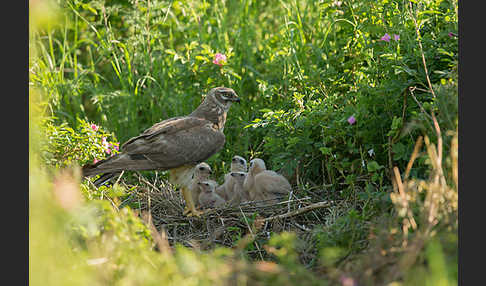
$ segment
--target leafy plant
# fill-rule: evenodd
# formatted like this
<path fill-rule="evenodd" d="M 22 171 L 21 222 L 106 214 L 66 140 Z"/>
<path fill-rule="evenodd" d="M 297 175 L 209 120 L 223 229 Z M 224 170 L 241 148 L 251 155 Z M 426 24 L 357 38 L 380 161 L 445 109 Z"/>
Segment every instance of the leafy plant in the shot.
<path fill-rule="evenodd" d="M 76 131 L 65 123 L 58 126 L 54 125 L 51 121 L 46 121 L 44 127 L 45 135 L 45 141 L 41 150 L 44 162 L 48 165 L 54 166 L 58 168 L 67 166 L 73 164 L 83 165 L 89 163 L 93 163 L 105 157 L 119 153 L 119 145 L 114 134 L 106 132 L 102 127 L 92 124 L 78 118 L 78 128 Z"/>

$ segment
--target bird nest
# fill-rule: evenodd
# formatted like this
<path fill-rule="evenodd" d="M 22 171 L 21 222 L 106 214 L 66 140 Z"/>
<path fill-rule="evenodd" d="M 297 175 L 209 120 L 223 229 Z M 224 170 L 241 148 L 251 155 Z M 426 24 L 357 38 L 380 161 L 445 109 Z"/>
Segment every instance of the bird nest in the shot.
<path fill-rule="evenodd" d="M 311 239 L 312 231 L 316 225 L 326 225 L 326 218 L 336 202 L 328 201 L 318 201 L 315 196 L 299 196 L 299 191 L 295 190 L 278 202 L 256 201 L 243 203 L 238 206 L 225 206 L 218 208 L 207 210 L 200 217 L 188 216 L 183 214 L 185 203 L 180 191 L 176 190 L 173 185 L 163 180 L 156 180 L 151 183 L 139 175 L 139 185 L 126 187 L 134 190 L 130 197 L 121 204 L 137 205 L 134 209 L 139 211 L 156 231 L 168 240 L 170 247 L 179 244 L 202 250 L 207 250 L 218 246 L 246 248 L 247 255 L 262 259 L 268 255 L 258 242 L 268 240 L 271 233 L 278 233 L 284 231 L 292 231 L 305 240 Z"/>

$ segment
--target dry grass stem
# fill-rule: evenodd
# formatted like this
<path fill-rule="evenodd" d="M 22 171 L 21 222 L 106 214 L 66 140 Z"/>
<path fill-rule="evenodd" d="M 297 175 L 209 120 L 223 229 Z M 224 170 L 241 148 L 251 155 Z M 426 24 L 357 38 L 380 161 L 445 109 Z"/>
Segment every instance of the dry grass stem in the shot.
<path fill-rule="evenodd" d="M 134 186 L 124 185 L 128 189 L 133 189 L 133 193 L 122 204 L 131 206 L 140 212 L 149 214 L 150 221 L 157 232 L 154 236 L 159 249 L 166 249 L 165 240 L 171 247 L 178 243 L 190 247 L 199 247 L 203 250 L 211 249 L 217 246 L 235 247 L 245 249 L 248 244 L 253 242 L 256 250 L 246 252 L 254 260 L 264 260 L 268 258 L 268 254 L 260 245 L 259 239 L 268 239 L 269 232 L 293 231 L 306 239 L 311 239 L 308 233 L 316 225 L 324 223 L 321 219 L 328 217 L 329 208 L 340 204 L 339 202 L 327 201 L 315 202 L 320 198 L 308 196 L 302 198 L 298 196 L 299 190 L 293 190 L 291 199 L 287 197 L 276 203 L 268 203 L 264 200 L 243 203 L 238 206 L 232 206 L 226 205 L 220 208 L 210 209 L 199 217 L 188 217 L 183 215 L 184 201 L 180 192 L 175 190 L 171 184 L 155 184 L 140 176 L 140 185 Z"/>

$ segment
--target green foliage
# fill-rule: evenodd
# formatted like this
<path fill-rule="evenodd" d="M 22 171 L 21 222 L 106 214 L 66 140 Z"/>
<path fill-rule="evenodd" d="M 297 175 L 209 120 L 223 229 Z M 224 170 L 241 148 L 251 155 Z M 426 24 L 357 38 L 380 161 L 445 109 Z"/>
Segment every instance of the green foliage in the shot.
<path fill-rule="evenodd" d="M 322 285 L 323 281 L 320 281 L 314 276 L 299 262 L 297 249 L 299 241 L 294 233 L 284 232 L 277 235 L 273 235 L 268 242 L 267 250 L 274 255 L 281 266 L 290 271 L 289 277 L 280 277 L 274 280 L 266 281 L 268 283 L 281 283 L 286 282 L 286 284 L 293 285 L 304 279 L 308 285 Z"/>
<path fill-rule="evenodd" d="M 457 30 L 457 17 L 453 5 L 444 1 L 429 1 L 409 6 L 406 2 L 382 1 L 371 4 L 362 1 L 332 2 L 231 1 L 223 3 L 212 1 L 200 3 L 189 1 L 90 1 L 71 0 L 60 3 L 66 16 L 61 28 L 46 33 L 42 31 L 34 32 L 34 45 L 41 53 L 33 61 L 31 82 L 45 90 L 50 97 L 50 107 L 58 122 L 67 121 L 74 129 L 78 124 L 77 117 L 105 126 L 123 142 L 160 120 L 189 112 L 198 105 L 204 92 L 217 85 L 232 86 L 243 98 L 242 105 L 231 109 L 226 134 L 231 145 L 211 161 L 218 171 L 234 153 L 253 156 L 263 153 L 256 148 L 264 141 L 263 158 L 271 161 L 273 166 L 291 175 L 297 165 L 311 171 L 303 174 L 305 179 L 327 172 L 327 182 L 333 183 L 345 179 L 348 168 L 366 175 L 360 166 L 361 154 L 373 149 L 380 165 L 387 165 L 387 151 L 386 136 L 395 135 L 392 121 L 401 118 L 402 124 L 420 109 L 410 98 L 403 108 L 403 92 L 410 86 L 427 87 L 420 51 L 417 47 L 417 37 L 412 16 L 417 20 L 432 83 L 453 80 L 452 71 L 457 64 L 457 40 L 448 36 L 448 32 Z M 261 132 L 239 129 L 262 117 L 269 123 Z M 221 67 L 211 62 L 217 52 L 227 55 L 227 62 Z M 379 41 L 384 33 L 401 35 L 399 40 Z M 395 160 L 402 165 L 412 150 L 406 149 Z M 356 125 L 348 126 L 346 119 L 353 114 L 357 119 Z M 418 98 L 424 104 L 431 100 L 425 93 Z M 321 160 L 330 163 L 329 170 L 323 170 Z M 270 139 L 270 134 L 276 134 L 283 139 Z M 334 148 L 324 150 L 325 154 L 318 153 L 319 148 Z"/>
<path fill-rule="evenodd" d="M 75 130 L 64 123 L 58 126 L 49 121 L 45 122 L 44 128 L 45 132 L 45 141 L 42 145 L 42 154 L 44 162 L 48 165 L 58 167 L 64 167 L 73 164 L 83 165 L 88 163 L 92 163 L 96 160 L 100 160 L 108 156 L 116 154 L 119 152 L 120 143 L 116 139 L 115 134 L 106 132 L 102 127 L 91 124 L 78 118 L 77 130 Z"/>
<path fill-rule="evenodd" d="M 329 226 L 323 227 L 320 229 L 315 229 L 314 236 L 315 243 L 317 244 L 317 249 L 319 249 L 319 258 L 322 265 L 330 268 L 338 266 L 344 259 L 352 254 L 359 252 L 366 248 L 366 237 L 369 232 L 369 222 L 372 218 L 371 214 L 365 215 L 366 212 L 360 213 L 353 209 L 335 219 L 337 220 Z"/>
<path fill-rule="evenodd" d="M 434 239 L 427 244 L 424 255 L 427 262 L 427 266 L 420 265 L 411 270 L 405 280 L 408 285 L 441 285 L 445 286 L 452 285 L 457 285 L 457 251 L 454 258 L 454 252 L 448 254 L 450 258 L 448 259 L 445 255 L 446 253 L 438 240 Z M 449 241 L 448 244 L 455 245 L 457 246 L 457 242 Z"/>

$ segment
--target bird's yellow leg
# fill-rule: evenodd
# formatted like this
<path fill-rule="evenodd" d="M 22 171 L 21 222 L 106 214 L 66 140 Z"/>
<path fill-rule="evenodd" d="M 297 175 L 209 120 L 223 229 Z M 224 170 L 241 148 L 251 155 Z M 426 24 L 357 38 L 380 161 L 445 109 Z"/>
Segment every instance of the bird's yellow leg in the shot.
<path fill-rule="evenodd" d="M 204 213 L 201 211 L 196 210 L 192 195 L 188 189 L 184 187 L 181 189 L 182 193 L 182 194 L 186 203 L 186 207 L 184 211 L 184 214 L 188 216 L 199 216 Z"/>

